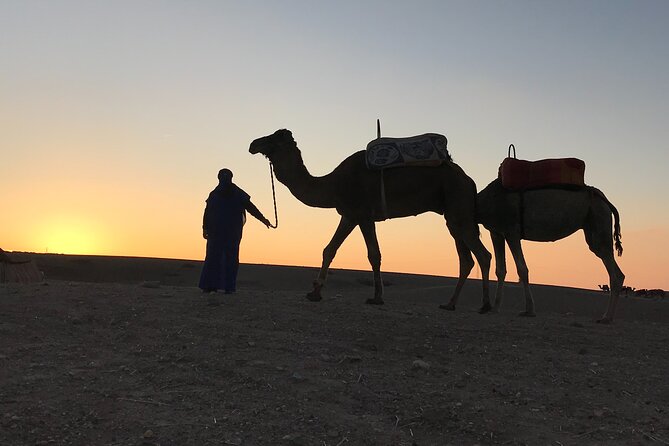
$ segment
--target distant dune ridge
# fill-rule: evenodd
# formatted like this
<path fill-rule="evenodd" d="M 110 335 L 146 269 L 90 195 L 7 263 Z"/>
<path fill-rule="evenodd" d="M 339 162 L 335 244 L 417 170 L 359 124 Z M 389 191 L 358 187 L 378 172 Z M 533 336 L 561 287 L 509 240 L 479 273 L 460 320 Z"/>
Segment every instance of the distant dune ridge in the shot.
<path fill-rule="evenodd" d="M 148 283 L 165 287 L 197 287 L 202 262 L 194 260 L 164 259 L 131 257 L 20 253 L 10 253 L 11 257 L 29 263 L 15 264 L 0 262 L 4 271 L 16 271 L 17 266 L 32 271 L 30 278 L 34 281 L 41 281 L 43 276 L 48 281 L 92 282 L 137 285 Z M 250 292 L 289 291 L 295 295 L 295 299 L 303 299 L 319 269 L 315 267 L 305 267 L 251 264 L 241 264 L 239 275 L 239 288 Z M 383 273 L 389 303 L 400 300 L 435 304 L 434 312 L 446 313 L 437 306 L 447 301 L 456 282 L 456 278 L 450 277 L 397 273 Z M 536 296 L 537 314 L 549 312 L 598 318 L 606 306 L 607 295 L 599 291 L 544 285 L 532 285 Z M 669 322 L 669 301 L 644 299 L 631 294 L 621 298 L 619 313 L 622 320 Z M 373 286 L 372 271 L 362 271 L 333 269 L 324 299 L 331 299 L 343 294 L 357 293 Z M 469 311 L 475 309 L 479 303 L 480 280 L 472 279 L 465 286 L 461 307 L 456 311 Z M 502 313 L 517 313 L 523 310 L 524 304 L 522 289 L 516 282 L 508 285 L 507 307 L 502 309 Z"/>

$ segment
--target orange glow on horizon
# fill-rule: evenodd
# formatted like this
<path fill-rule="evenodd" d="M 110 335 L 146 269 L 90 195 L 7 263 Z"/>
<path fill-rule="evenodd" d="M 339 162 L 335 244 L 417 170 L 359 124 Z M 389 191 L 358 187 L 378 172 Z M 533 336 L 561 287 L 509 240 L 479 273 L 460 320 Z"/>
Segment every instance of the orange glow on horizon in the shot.
<path fill-rule="evenodd" d="M 52 187 L 44 194 L 32 195 L 28 179 L 23 187 L 18 182 L 15 194 L 8 196 L 7 204 L 14 209 L 13 215 L 0 228 L 0 247 L 6 250 L 75 254 L 130 256 L 203 260 L 206 244 L 201 235 L 201 221 L 205 197 L 210 185 L 206 183 L 199 195 L 180 190 L 165 193 L 154 179 L 144 177 L 142 184 L 115 183 L 108 179 L 92 188 L 65 180 L 51 181 Z M 292 198 L 279 197 L 281 206 L 280 228 L 270 231 L 251 217 L 245 227 L 240 256 L 243 263 L 320 267 L 323 249 L 333 234 L 339 218 L 335 211 L 306 207 Z M 423 274 L 454 277 L 458 275 L 458 259 L 452 239 L 441 216 L 428 213 L 419 216 L 382 222 L 376 226 L 382 254 L 382 271 Z M 590 289 L 609 282 L 604 266 L 587 248 L 581 231 L 566 239 L 553 243 L 522 242 L 529 268 L 531 283 L 568 286 Z M 626 286 L 669 289 L 669 252 L 658 248 L 658 241 L 669 240 L 669 228 L 659 227 L 632 231 L 623 225 L 624 256 L 615 258 L 626 275 Z M 331 268 L 370 270 L 365 244 L 359 230 L 355 230 L 339 249 Z M 263 188 L 255 202 L 266 215 L 272 215 L 266 192 Z M 511 256 L 507 251 L 507 282 L 517 281 L 516 267 Z M 492 248 L 487 231 L 482 231 L 482 240 L 491 253 Z M 481 278 L 477 265 L 469 277 Z M 489 278 L 496 280 L 494 260 Z M 129 200 L 139 192 L 142 196 L 141 200 Z"/>
<path fill-rule="evenodd" d="M 100 229 L 85 218 L 77 217 L 59 217 L 43 223 L 35 229 L 35 245 L 44 247 L 44 252 L 68 254 L 96 254 L 105 250 L 108 236 L 101 233 Z"/>
<path fill-rule="evenodd" d="M 138 233 L 127 238 L 124 243 L 112 243 L 109 232 L 82 218 L 64 218 L 60 217 L 35 228 L 31 245 L 3 246 L 6 250 L 92 255 L 130 256 L 203 260 L 206 242 L 195 231 L 186 238 L 165 243 L 170 233 L 161 231 L 149 238 Z M 531 283 L 597 289 L 597 285 L 608 283 L 608 277 L 602 262 L 589 251 L 580 232 L 564 240 L 552 243 L 523 242 L 524 253 L 529 266 Z M 452 240 L 444 228 L 443 234 L 432 232 L 435 228 L 428 222 L 428 231 L 433 234 L 431 243 L 426 243 L 425 231 L 405 236 L 403 241 L 396 239 L 396 232 L 405 229 L 403 223 L 384 231 L 383 224 L 379 225 L 379 239 L 383 256 L 382 271 L 455 277 L 458 270 L 457 256 Z M 323 233 L 302 235 L 300 244 L 292 244 L 291 228 L 284 229 L 285 233 L 270 231 L 251 222 L 245 231 L 239 259 L 244 263 L 314 267 L 320 267 L 322 250 L 329 239 Z M 669 237 L 669 230 L 659 230 L 627 234 L 624 240 L 625 254 L 615 259 L 627 277 L 624 284 L 638 288 L 656 288 L 669 289 L 669 274 L 662 274 L 659 282 L 656 268 L 667 270 L 669 263 L 669 253 L 653 250 L 654 238 Z M 354 232 L 340 248 L 331 268 L 370 270 L 363 240 L 359 233 Z M 507 282 L 518 282 L 515 264 L 507 249 Z M 470 278 L 480 278 L 480 271 L 477 264 L 470 274 Z M 488 235 L 483 233 L 484 244 L 492 252 Z M 490 273 L 491 280 L 496 281 L 494 258 Z"/>

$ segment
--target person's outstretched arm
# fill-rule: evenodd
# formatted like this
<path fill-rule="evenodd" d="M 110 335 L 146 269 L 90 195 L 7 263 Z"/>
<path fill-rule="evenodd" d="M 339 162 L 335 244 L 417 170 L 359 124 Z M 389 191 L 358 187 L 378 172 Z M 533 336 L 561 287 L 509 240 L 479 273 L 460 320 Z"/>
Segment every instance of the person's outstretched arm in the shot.
<path fill-rule="evenodd" d="M 271 223 L 270 222 L 253 203 L 249 200 L 248 200 L 246 205 L 245 208 L 250 214 L 268 227 L 270 227 Z"/>

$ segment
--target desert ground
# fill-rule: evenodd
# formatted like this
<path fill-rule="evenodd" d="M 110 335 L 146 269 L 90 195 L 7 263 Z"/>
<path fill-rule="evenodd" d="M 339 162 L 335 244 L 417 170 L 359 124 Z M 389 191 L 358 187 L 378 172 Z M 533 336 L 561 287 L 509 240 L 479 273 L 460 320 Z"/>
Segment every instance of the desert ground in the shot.
<path fill-rule="evenodd" d="M 316 269 L 242 264 L 237 294 L 206 298 L 196 287 L 201 264 L 197 261 L 52 255 L 31 255 L 46 276 L 44 284 L 0 284 L 0 445 L 282 445 L 311 446 L 378 445 L 669 445 L 669 302 L 621 297 L 617 320 L 610 326 L 593 322 L 605 311 L 607 297 L 603 292 L 534 285 L 537 318 L 517 317 L 523 306 L 522 289 L 509 283 L 501 313 L 479 315 L 480 281 L 469 281 L 455 313 L 437 308 L 448 299 L 455 283 L 453 278 L 385 273 L 386 305 L 368 306 L 363 303 L 372 293 L 371 273 L 334 269 L 320 303 L 305 300 Z"/>

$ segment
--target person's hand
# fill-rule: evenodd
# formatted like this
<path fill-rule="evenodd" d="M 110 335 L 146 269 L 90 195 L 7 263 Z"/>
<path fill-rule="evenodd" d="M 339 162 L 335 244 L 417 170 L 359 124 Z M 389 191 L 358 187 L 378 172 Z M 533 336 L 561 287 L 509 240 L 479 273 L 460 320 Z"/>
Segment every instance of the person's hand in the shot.
<path fill-rule="evenodd" d="M 271 222 L 266 218 L 264 218 L 262 222 L 268 229 L 271 225 Z"/>
<path fill-rule="evenodd" d="M 208 233 L 204 228 L 203 230 L 203 237 L 204 239 L 208 239 Z"/>

